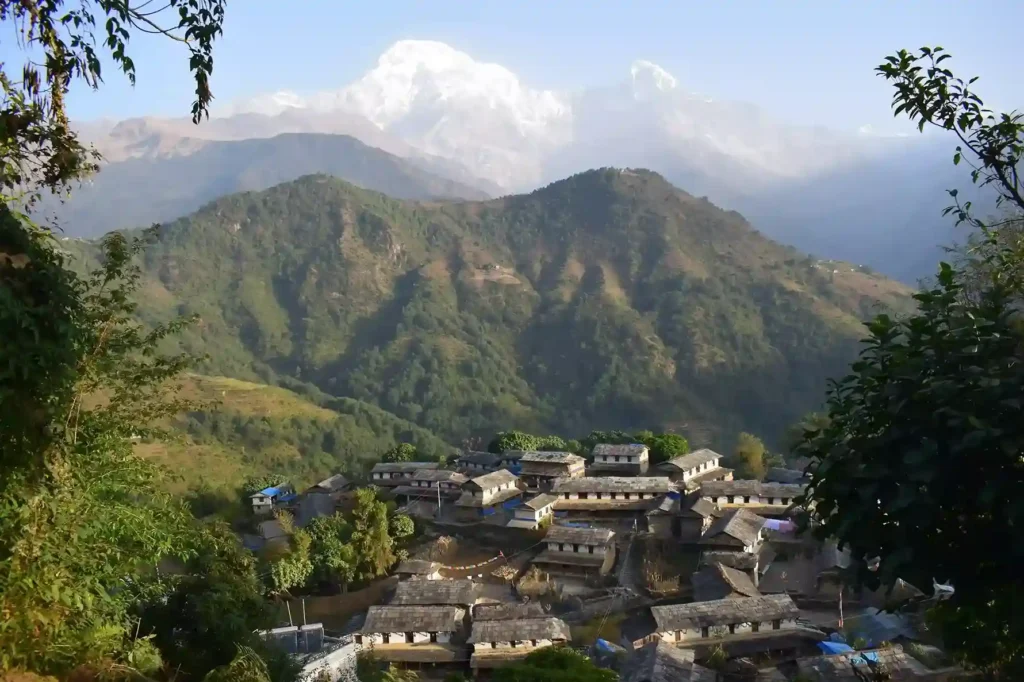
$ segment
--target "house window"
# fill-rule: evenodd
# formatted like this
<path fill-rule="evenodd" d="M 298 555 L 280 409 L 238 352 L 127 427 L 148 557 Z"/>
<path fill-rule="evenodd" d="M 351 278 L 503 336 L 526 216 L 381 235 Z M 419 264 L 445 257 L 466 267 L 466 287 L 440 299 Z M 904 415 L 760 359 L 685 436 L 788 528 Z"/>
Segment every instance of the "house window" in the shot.
<path fill-rule="evenodd" d="M 731 624 L 727 627 L 729 628 L 729 633 L 731 634 L 735 634 L 735 624 Z"/>
<path fill-rule="evenodd" d="M 588 549 L 590 554 L 594 554 L 594 546 L 589 546 Z"/>
<path fill-rule="evenodd" d="M 751 628 L 752 632 L 759 632 L 760 628 L 760 623 L 758 622 L 754 622 L 751 624 Z"/>
<path fill-rule="evenodd" d="M 355 635 L 355 640 L 356 644 L 360 645 L 363 643 L 363 639 L 362 635 L 358 634 Z"/>
<path fill-rule="evenodd" d="M 611 499 L 614 500 L 617 498 L 617 493 L 613 492 L 611 494 Z"/>
<path fill-rule="evenodd" d="M 705 638 L 709 637 L 709 628 L 704 626 L 701 630 L 701 638 Z"/>
<path fill-rule="evenodd" d="M 410 632 L 406 632 L 405 637 L 406 643 L 413 643 L 414 639 L 414 633 Z"/>
<path fill-rule="evenodd" d="M 580 492 L 578 497 L 582 500 L 588 499 L 588 493 L 582 492 Z"/>
<path fill-rule="evenodd" d="M 624 493 L 624 498 L 625 500 L 629 500 L 630 498 L 630 493 L 626 492 L 628 493 Z"/>
<path fill-rule="evenodd" d="M 681 633 L 678 631 L 674 631 L 673 635 L 676 642 L 679 642 L 681 639 Z"/>
<path fill-rule="evenodd" d="M 775 630 L 779 630 L 781 627 L 781 621 L 780 619 L 776 619 L 772 621 L 772 629 Z"/>
<path fill-rule="evenodd" d="M 580 550 L 580 545 L 578 544 L 573 544 L 573 550 L 571 551 L 578 553 Z"/>
<path fill-rule="evenodd" d="M 569 492 L 564 494 L 564 499 L 567 500 L 570 498 Z"/>
<path fill-rule="evenodd" d="M 495 642 L 491 642 L 490 644 L 490 648 L 495 649 L 497 645 L 497 643 Z"/>
<path fill-rule="evenodd" d="M 744 496 L 743 500 L 745 504 L 746 503 L 750 503 L 750 496 Z"/>
<path fill-rule="evenodd" d="M 437 641 L 437 633 L 430 633 L 430 642 L 432 643 L 436 643 Z"/>
<path fill-rule="evenodd" d="M 619 456 L 615 456 L 613 461 L 617 463 L 620 462 L 620 458 Z"/>

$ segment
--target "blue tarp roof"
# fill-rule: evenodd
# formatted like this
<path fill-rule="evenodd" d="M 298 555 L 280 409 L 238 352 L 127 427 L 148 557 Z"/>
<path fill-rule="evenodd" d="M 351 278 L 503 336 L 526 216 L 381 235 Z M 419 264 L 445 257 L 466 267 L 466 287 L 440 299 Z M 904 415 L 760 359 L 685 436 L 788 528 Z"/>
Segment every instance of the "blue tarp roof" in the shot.
<path fill-rule="evenodd" d="M 852 652 L 855 650 L 846 643 L 826 641 L 817 642 L 819 647 L 825 654 L 839 654 Z"/>
<path fill-rule="evenodd" d="M 276 486 L 272 486 L 274 487 L 269 487 L 262 490 L 256 494 L 260 494 L 270 496 L 277 496 L 280 492 L 280 488 Z"/>
<path fill-rule="evenodd" d="M 294 500 L 298 495 L 294 493 L 290 493 L 280 496 L 278 499 L 279 502 L 288 502 Z"/>
<path fill-rule="evenodd" d="M 610 652 L 614 652 L 616 650 L 608 642 L 600 638 L 596 640 L 595 644 L 597 648 L 606 651 Z"/>

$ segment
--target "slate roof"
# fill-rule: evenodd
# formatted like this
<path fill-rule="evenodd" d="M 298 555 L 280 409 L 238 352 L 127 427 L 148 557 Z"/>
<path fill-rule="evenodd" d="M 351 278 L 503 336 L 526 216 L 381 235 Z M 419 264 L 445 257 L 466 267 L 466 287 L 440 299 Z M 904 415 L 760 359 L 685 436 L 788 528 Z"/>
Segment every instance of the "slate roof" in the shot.
<path fill-rule="evenodd" d="M 467 451 L 457 458 L 456 463 L 471 463 L 491 467 L 496 467 L 501 459 L 500 455 L 494 453 L 477 451 Z"/>
<path fill-rule="evenodd" d="M 349 481 L 344 475 L 339 473 L 331 476 L 319 482 L 310 489 L 311 492 L 327 492 L 332 493 L 341 491 L 348 487 Z"/>
<path fill-rule="evenodd" d="M 418 470 L 427 469 L 438 469 L 441 465 L 437 462 L 379 462 L 371 468 L 371 473 L 383 473 L 387 472 L 394 473 L 412 473 Z"/>
<path fill-rule="evenodd" d="M 713 517 L 717 518 L 723 516 L 724 512 L 716 505 L 712 502 L 703 498 L 699 498 L 684 512 L 688 515 L 697 515 L 704 518 Z"/>
<path fill-rule="evenodd" d="M 395 574 L 424 575 L 429 575 L 439 570 L 443 566 L 440 563 L 431 561 L 411 559 L 406 559 L 400 563 L 394 571 Z"/>
<path fill-rule="evenodd" d="M 909 680 L 922 679 L 929 672 L 927 668 L 914 658 L 907 655 L 899 645 L 875 650 L 829 655 L 798 659 L 795 663 L 799 675 L 808 682 L 859 682 L 864 679 L 872 679 L 871 663 L 875 663 L 891 675 L 892 680 Z"/>
<path fill-rule="evenodd" d="M 369 607 L 361 633 L 368 634 L 399 632 L 457 632 L 460 628 L 464 611 L 454 606 L 409 606 L 375 605 Z"/>
<path fill-rule="evenodd" d="M 522 495 L 522 491 L 517 487 L 503 490 L 486 497 L 474 497 L 470 491 L 464 490 L 454 504 L 460 507 L 492 507 L 503 503 Z"/>
<path fill-rule="evenodd" d="M 799 609 L 788 595 L 778 594 L 738 599 L 725 599 L 678 604 L 653 606 L 649 608 L 660 632 L 699 628 L 750 622 L 768 622 L 779 619 L 793 619 L 799 615 Z"/>
<path fill-rule="evenodd" d="M 672 515 L 678 513 L 681 501 L 681 498 L 677 495 L 669 494 L 662 498 L 658 504 L 646 513 L 647 516 L 664 515 Z"/>
<path fill-rule="evenodd" d="M 476 601 L 476 591 L 474 583 L 467 579 L 444 579 L 440 580 L 413 580 L 401 582 L 397 586 L 395 594 L 389 603 L 396 605 L 471 605 Z"/>
<path fill-rule="evenodd" d="M 793 498 L 803 494 L 807 487 L 806 483 L 782 483 L 764 482 L 753 480 L 734 480 L 732 481 L 707 481 L 701 484 L 700 493 L 702 497 L 737 496 L 757 496 L 770 497 Z"/>
<path fill-rule="evenodd" d="M 613 531 L 603 528 L 577 528 L 553 525 L 548 530 L 543 541 L 567 544 L 594 545 L 602 545 L 610 542 L 614 535 Z"/>
<path fill-rule="evenodd" d="M 502 469 L 497 471 L 475 477 L 469 480 L 465 485 L 476 487 L 482 490 L 486 490 L 495 488 L 510 482 L 514 483 L 518 481 L 517 477 L 507 470 Z"/>
<path fill-rule="evenodd" d="M 568 452 L 530 451 L 524 451 L 519 460 L 522 463 L 530 462 L 535 463 L 560 464 L 571 464 L 580 463 L 585 461 L 582 457 Z"/>
<path fill-rule="evenodd" d="M 558 499 L 556 495 L 541 493 L 523 502 L 523 506 L 527 507 L 534 510 L 540 510 L 555 503 Z"/>
<path fill-rule="evenodd" d="M 450 482 L 460 484 L 464 483 L 470 479 L 463 474 L 455 471 L 443 469 L 426 469 L 417 471 L 412 475 L 411 480 L 415 481 L 442 482 Z"/>
<path fill-rule="evenodd" d="M 805 472 L 801 470 L 783 468 L 779 467 L 773 467 L 768 469 L 763 479 L 765 482 L 786 483 L 790 484 L 804 482 L 806 478 Z"/>
<path fill-rule="evenodd" d="M 600 443 L 595 445 L 592 451 L 591 455 L 620 456 L 627 456 L 640 457 L 647 452 L 649 452 L 649 448 L 645 445 L 639 443 L 623 444 L 612 444 Z"/>
<path fill-rule="evenodd" d="M 513 603 L 480 604 L 473 607 L 472 612 L 473 621 L 504 620 L 513 620 L 531 618 L 541 618 L 547 615 L 542 604 L 538 602 L 528 602 L 524 603 L 512 602 Z"/>
<path fill-rule="evenodd" d="M 535 618 L 510 620 L 487 620 L 474 622 L 469 642 L 474 644 L 481 643 L 546 639 L 567 641 L 571 639 L 569 626 L 560 619 L 552 617 Z"/>
<path fill-rule="evenodd" d="M 749 576 L 742 571 L 719 563 L 713 563 L 702 568 L 691 576 L 695 601 L 709 601 L 727 598 L 731 596 L 750 597 L 756 597 L 762 595 Z"/>
<path fill-rule="evenodd" d="M 722 456 L 712 450 L 705 448 L 671 459 L 658 466 L 665 467 L 673 467 L 682 471 L 687 471 L 709 462 L 722 458 Z"/>
<path fill-rule="evenodd" d="M 656 642 L 648 644 L 637 650 L 625 663 L 620 678 L 622 682 L 716 682 L 717 674 L 713 671 L 694 663 L 694 651 L 681 649 L 660 639 Z"/>
<path fill-rule="evenodd" d="M 552 487 L 552 492 L 558 494 L 583 492 L 588 493 L 618 493 L 623 492 L 636 493 L 641 492 L 646 493 L 665 494 L 674 488 L 667 477 L 628 477 L 612 476 L 610 477 L 587 477 L 557 480 Z"/>
<path fill-rule="evenodd" d="M 709 566 L 714 563 L 720 563 L 727 566 L 741 570 L 753 570 L 758 563 L 759 555 L 740 551 L 706 551 L 701 554 L 699 562 L 701 566 Z"/>
<path fill-rule="evenodd" d="M 751 545 L 756 543 L 758 534 L 764 527 L 766 519 L 745 509 L 737 509 L 715 520 L 702 537 L 700 542 L 713 539 L 724 534 L 741 541 L 745 545 Z"/>

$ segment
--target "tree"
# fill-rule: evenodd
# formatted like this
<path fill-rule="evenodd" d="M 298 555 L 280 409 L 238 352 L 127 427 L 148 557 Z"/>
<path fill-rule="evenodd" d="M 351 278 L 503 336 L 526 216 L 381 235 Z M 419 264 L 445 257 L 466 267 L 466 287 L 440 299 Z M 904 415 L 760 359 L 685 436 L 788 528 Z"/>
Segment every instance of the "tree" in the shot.
<path fill-rule="evenodd" d="M 415 533 L 415 524 L 410 516 L 403 514 L 393 514 L 389 522 L 389 528 L 391 536 L 395 539 L 399 539 L 411 536 Z"/>
<path fill-rule="evenodd" d="M 356 578 L 362 580 L 368 580 L 384 575 L 397 559 L 394 553 L 394 543 L 389 531 L 388 510 L 386 504 L 378 499 L 375 492 L 370 489 L 358 489 L 356 493 L 355 505 L 351 513 L 352 534 L 351 541 L 358 563 Z"/>
<path fill-rule="evenodd" d="M 740 478 L 760 480 L 764 477 L 766 469 L 765 458 L 766 450 L 763 442 L 754 435 L 743 432 L 738 435 L 734 454 L 738 470 L 737 474 Z"/>
<path fill-rule="evenodd" d="M 806 431 L 795 452 L 812 458 L 812 479 L 804 502 L 811 503 L 809 521 L 818 537 L 834 537 L 854 555 L 857 579 L 867 587 L 892 586 L 899 577 L 923 587 L 933 579 L 952 582 L 956 593 L 933 608 L 930 616 L 947 646 L 963 660 L 1001 679 L 1024 679 L 1024 622 L 1015 606 L 1024 603 L 1024 539 L 1018 530 L 1024 525 L 1024 424 L 1020 418 L 1024 385 L 1024 337 L 1021 332 L 1019 303 L 1022 290 L 1020 253 L 1000 239 L 999 226 L 975 219 L 951 190 L 955 203 L 948 212 L 978 228 L 988 251 L 982 255 L 986 267 L 969 273 L 941 263 L 935 285 L 917 294 L 918 312 L 900 321 L 881 314 L 869 324 L 869 338 L 850 375 L 830 386 L 827 424 Z M 1022 128 L 1019 114 L 992 115 L 969 87 L 976 79 L 963 83 L 942 65 L 949 56 L 940 49 L 922 49 L 919 56 L 900 51 L 877 69 L 897 86 L 893 106 L 923 126 L 930 123 L 954 132 L 961 142 L 952 160 L 971 162 L 973 181 L 995 187 L 1004 203 L 1023 209 L 1017 165 L 1021 149 Z M 867 568 L 877 558 L 877 570 Z"/>
<path fill-rule="evenodd" d="M 141 30 L 177 37 L 188 51 L 197 86 L 192 118 L 201 119 L 211 98 L 208 79 L 212 65 L 211 50 L 223 19 L 223 0 L 171 0 L 166 4 L 175 25 L 160 27 L 161 14 L 131 7 L 125 0 L 108 0 L 96 5 L 89 3 L 0 2 L 0 18 L 17 34 L 16 45 L 32 47 L 21 65 L 9 58 L 0 67 L 0 282 L 0 329 L 4 359 L 0 371 L 0 604 L 0 666 L 62 675 L 78 666 L 133 665 L 142 647 L 131 640 L 136 625 L 129 610 L 156 585 L 154 569 L 160 559 L 191 554 L 195 528 L 184 506 L 158 491 L 156 470 L 132 454 L 131 437 L 160 435 L 150 425 L 184 406 L 163 396 L 169 380 L 188 364 L 186 357 L 163 357 L 155 351 L 162 339 L 182 327 L 178 322 L 144 330 L 133 321 L 132 295 L 138 286 L 138 270 L 130 264 L 143 243 L 115 233 L 103 240 L 103 265 L 86 280 L 72 273 L 51 232 L 28 218 L 43 192 L 63 193 L 96 168 L 96 156 L 80 144 L 68 121 L 64 103 L 72 82 L 79 80 L 96 89 L 100 82 L 100 58 L 92 32 L 98 19 L 103 25 L 109 58 L 134 81 L 136 68 L 125 50 L 131 35 Z"/>
<path fill-rule="evenodd" d="M 355 579 L 358 560 L 353 546 L 349 543 L 352 533 L 352 527 L 343 515 L 337 513 L 331 516 L 315 518 L 306 528 L 311 540 L 310 557 L 314 573 L 313 577 L 318 581 L 336 586 L 346 585 Z"/>
<path fill-rule="evenodd" d="M 650 464 L 653 465 L 661 463 L 689 452 L 690 448 L 687 439 L 680 435 L 667 433 L 659 434 L 654 434 L 648 431 L 636 434 L 636 440 L 648 446 L 650 453 Z"/>
<path fill-rule="evenodd" d="M 530 434 L 518 431 L 510 431 L 506 432 L 499 432 L 492 441 L 488 444 L 488 450 L 493 453 L 500 454 L 509 450 L 533 450 L 537 449 L 538 443 L 538 438 Z"/>
<path fill-rule="evenodd" d="M 417 461 L 418 457 L 417 449 L 414 445 L 407 443 L 401 443 L 386 451 L 382 457 L 382 462 L 408 462 Z"/>
<path fill-rule="evenodd" d="M 495 670 L 492 677 L 496 682 L 617 682 L 618 674 L 611 670 L 599 668 L 587 657 L 569 648 L 552 646 L 543 648 L 531 653 L 522 661 Z"/>

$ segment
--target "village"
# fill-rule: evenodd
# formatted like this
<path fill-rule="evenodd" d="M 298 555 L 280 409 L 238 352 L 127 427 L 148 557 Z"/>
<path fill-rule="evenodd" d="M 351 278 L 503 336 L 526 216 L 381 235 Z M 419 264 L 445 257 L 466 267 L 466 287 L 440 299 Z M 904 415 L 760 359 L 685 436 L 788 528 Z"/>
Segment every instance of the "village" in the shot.
<path fill-rule="evenodd" d="M 378 599 L 338 627 L 306 622 L 304 601 L 301 618 L 289 610 L 289 624 L 262 634 L 297 657 L 306 680 L 356 680 L 356 656 L 369 655 L 381 665 L 415 670 L 424 681 L 453 675 L 485 679 L 493 669 L 515 662 L 544 647 L 571 646 L 631 682 L 691 681 L 812 682 L 832 680 L 950 680 L 964 676 L 927 633 L 923 612 L 953 589 L 943 585 L 913 586 L 902 581 L 890 592 L 851 589 L 847 576 L 851 558 L 834 543 L 799 531 L 800 499 L 809 484 L 803 469 L 771 468 L 761 480 L 736 480 L 720 454 L 705 448 L 654 465 L 644 444 L 597 444 L 588 458 L 566 452 L 508 450 L 502 453 L 465 451 L 448 462 L 380 462 L 370 470 L 368 483 L 427 529 L 418 550 L 399 563 Z M 333 512 L 354 486 L 339 473 L 298 494 L 288 486 L 271 487 L 251 495 L 252 513 L 273 529 L 270 513 L 277 509 L 290 509 L 299 524 Z M 273 541 L 272 529 L 260 541 Z"/>

